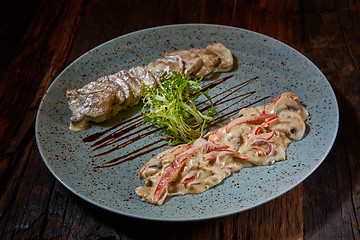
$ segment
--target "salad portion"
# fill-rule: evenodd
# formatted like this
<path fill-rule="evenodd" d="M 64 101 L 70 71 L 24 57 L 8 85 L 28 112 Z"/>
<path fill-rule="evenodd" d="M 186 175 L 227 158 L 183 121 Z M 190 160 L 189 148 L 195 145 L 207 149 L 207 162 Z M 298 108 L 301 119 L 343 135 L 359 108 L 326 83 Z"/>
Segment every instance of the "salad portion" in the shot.
<path fill-rule="evenodd" d="M 297 141 L 303 138 L 306 128 L 305 121 L 308 116 L 308 112 L 300 102 L 300 98 L 294 93 L 286 92 L 265 106 L 260 106 L 252 108 L 245 108 L 240 110 L 238 118 L 232 119 L 228 124 L 210 132 L 196 140 L 191 144 L 184 144 L 173 147 L 159 154 L 152 159 L 140 170 L 139 177 L 145 181 L 145 186 L 136 187 L 136 192 L 143 200 L 156 205 L 162 205 L 168 196 L 200 193 L 220 183 L 234 172 L 244 167 L 267 165 L 286 159 L 286 149 L 291 141 Z"/>
<path fill-rule="evenodd" d="M 212 115 L 216 114 L 213 103 L 208 93 L 210 89 L 209 88 L 204 92 L 198 84 L 203 79 L 191 79 L 184 74 L 173 71 L 169 72 L 171 74 L 165 73 L 160 77 L 158 87 L 146 92 L 143 96 L 144 107 L 143 108 L 144 121 L 158 127 L 163 127 L 168 133 L 167 137 L 170 145 L 175 145 L 183 143 L 191 143 L 202 135 L 205 128 L 209 122 L 213 120 Z M 204 109 L 199 109 L 197 100 L 202 96 L 206 99 L 201 104 Z"/>

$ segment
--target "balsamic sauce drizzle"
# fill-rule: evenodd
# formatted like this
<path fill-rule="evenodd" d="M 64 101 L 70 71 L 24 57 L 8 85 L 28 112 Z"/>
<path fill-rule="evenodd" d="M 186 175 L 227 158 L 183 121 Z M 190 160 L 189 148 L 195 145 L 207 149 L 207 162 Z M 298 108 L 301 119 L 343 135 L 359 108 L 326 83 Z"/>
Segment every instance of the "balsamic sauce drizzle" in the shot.
<path fill-rule="evenodd" d="M 97 133 L 94 134 L 84 138 L 83 141 L 84 142 L 92 142 L 98 139 L 102 136 L 111 131 L 123 125 L 128 123 L 133 124 L 132 120 L 133 121 L 141 117 L 141 115 L 140 114 L 128 119 L 121 123 L 108 129 L 101 132 Z"/>
<path fill-rule="evenodd" d="M 133 160 L 145 154 L 152 152 L 156 150 L 164 147 L 168 145 L 167 143 L 164 143 L 161 145 L 150 148 L 152 146 L 160 142 L 165 141 L 162 139 L 159 140 L 154 142 L 136 150 L 132 152 L 132 154 L 137 153 L 139 154 L 131 155 L 127 155 L 121 156 L 104 163 L 104 164 L 100 166 L 96 166 L 95 168 L 101 168 L 114 166 L 128 161 Z M 146 152 L 141 150 L 145 150 L 146 148 Z"/>
<path fill-rule="evenodd" d="M 95 157 L 104 155 L 112 152 L 116 150 L 121 149 L 124 147 L 137 141 L 144 137 L 148 136 L 152 134 L 161 130 L 163 129 L 159 128 L 158 128 L 142 134 L 141 134 L 122 143 L 109 150 L 93 156 L 95 156 Z M 132 135 L 139 132 L 143 131 L 148 128 L 153 127 L 151 126 L 147 126 L 147 127 L 137 131 L 137 132 L 128 135 Z M 116 141 L 120 141 L 124 139 L 126 137 L 122 137 L 115 135 L 116 136 L 114 137 L 119 139 Z M 108 146 L 108 144 L 104 144 L 102 147 Z M 114 142 L 116 142 L 115 140 Z M 163 142 L 163 139 L 162 140 Z"/>
<path fill-rule="evenodd" d="M 163 129 L 164 128 L 157 128 L 149 131 L 147 130 L 153 126 L 146 125 L 142 126 L 142 114 L 140 113 L 126 120 L 115 126 L 98 133 L 93 134 L 84 138 L 82 142 L 91 143 L 92 151 L 96 151 L 104 148 L 119 142 L 121 143 L 105 151 L 94 155 L 93 157 L 97 157 L 102 156 L 123 148 L 138 141 L 144 137 L 151 135 Z M 231 101 L 236 100 L 233 104 L 226 106 L 217 111 L 219 115 L 208 125 L 211 127 L 220 123 L 238 112 L 238 109 L 225 113 L 224 112 L 229 109 L 232 105 L 236 104 L 256 93 L 256 91 L 252 91 L 239 95 L 234 94 L 246 86 L 259 78 L 260 77 L 255 77 L 241 83 L 235 88 L 231 89 L 231 91 L 223 91 L 213 96 L 214 101 L 212 105 L 217 106 L 222 105 Z M 165 141 L 165 139 L 160 139 L 147 144 L 146 144 L 128 154 L 117 157 L 104 163 L 100 166 L 96 166 L 93 168 L 100 168 L 111 167 L 125 162 L 130 161 L 164 147 L 168 145 L 168 143 L 159 144 Z M 234 76 L 232 75 L 216 80 L 202 87 L 202 90 L 206 91 L 208 89 L 219 85 Z M 266 96 L 243 107 L 248 107 L 269 98 L 271 96 Z M 210 108 L 210 104 L 202 108 L 200 111 L 204 111 Z M 198 106 L 200 106 L 208 101 L 199 102 Z M 223 95 L 219 100 L 215 100 Z M 233 94 L 235 96 L 230 98 Z M 134 132 L 131 130 L 137 130 Z"/>

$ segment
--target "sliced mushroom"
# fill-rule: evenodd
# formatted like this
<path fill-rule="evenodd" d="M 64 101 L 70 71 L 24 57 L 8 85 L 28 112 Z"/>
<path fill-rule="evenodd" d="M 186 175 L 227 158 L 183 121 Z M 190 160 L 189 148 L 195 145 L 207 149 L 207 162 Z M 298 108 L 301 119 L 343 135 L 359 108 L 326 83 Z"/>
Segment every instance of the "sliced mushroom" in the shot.
<path fill-rule="evenodd" d="M 283 111 L 292 111 L 297 113 L 301 116 L 302 120 L 304 120 L 308 117 L 308 113 L 304 106 L 301 105 L 299 99 L 300 98 L 295 95 L 296 94 L 291 92 L 287 92 L 282 94 L 278 98 L 269 104 L 267 105 L 265 109 L 266 113 L 277 115 L 281 113 Z"/>
<path fill-rule="evenodd" d="M 300 115 L 298 113 L 288 110 L 284 110 L 277 116 L 279 116 L 278 121 L 279 123 L 271 127 L 271 129 L 284 133 L 292 140 L 299 140 L 304 136 L 306 128 L 306 126 Z"/>

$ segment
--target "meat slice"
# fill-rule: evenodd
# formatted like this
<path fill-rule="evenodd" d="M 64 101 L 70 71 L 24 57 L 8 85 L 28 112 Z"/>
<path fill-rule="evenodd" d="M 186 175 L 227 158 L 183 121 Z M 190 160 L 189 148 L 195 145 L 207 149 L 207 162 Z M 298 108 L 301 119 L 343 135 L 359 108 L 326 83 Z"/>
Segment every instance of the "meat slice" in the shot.
<path fill-rule="evenodd" d="M 108 115 L 111 111 L 111 107 L 115 98 L 116 92 L 109 82 L 94 81 L 86 85 L 82 88 L 77 90 L 67 90 L 67 100 L 70 107 L 73 113 L 70 119 L 70 129 L 74 131 L 79 131 L 83 130 L 88 127 L 88 121 L 101 122 L 106 120 Z"/>
<path fill-rule="evenodd" d="M 202 66 L 203 66 L 203 62 L 201 58 L 193 51 L 189 50 L 178 50 L 174 51 L 166 53 L 165 57 L 170 56 L 178 56 L 181 58 L 184 63 L 184 73 L 185 75 L 189 76 L 199 71 Z"/>
<path fill-rule="evenodd" d="M 200 48 L 196 48 L 184 50 L 178 50 L 166 53 L 165 57 L 172 56 L 179 56 L 184 63 L 184 69 L 183 73 L 188 76 L 197 78 L 204 77 L 208 78 L 212 76 L 216 72 L 223 72 L 230 71 L 233 67 L 233 57 L 231 51 L 223 44 L 219 42 L 216 42 L 209 45 L 204 49 Z"/>
<path fill-rule="evenodd" d="M 138 79 L 146 86 L 150 89 L 151 89 L 155 88 L 157 84 L 156 80 L 152 74 L 145 68 L 141 66 L 137 66 L 130 69 L 129 72 Z M 142 90 L 144 90 L 143 88 Z"/>
<path fill-rule="evenodd" d="M 140 98 L 139 95 L 142 91 L 141 89 L 143 84 L 142 81 L 141 81 L 132 74 L 129 72 L 125 70 L 121 70 L 121 71 L 116 74 L 116 75 L 126 83 L 128 84 L 133 95 L 133 100 L 132 102 L 127 104 L 129 106 L 137 104 Z"/>
<path fill-rule="evenodd" d="M 140 98 L 138 95 L 142 92 L 142 88 L 143 82 L 128 71 L 123 70 L 112 75 L 102 77 L 97 80 L 86 85 L 83 88 L 75 90 L 67 90 L 67 98 L 69 106 L 73 113 L 70 119 L 70 129 L 76 131 L 81 131 L 88 127 L 88 121 L 97 122 L 102 122 L 110 118 L 126 107 L 137 104 Z"/>
<path fill-rule="evenodd" d="M 214 67 L 215 66 L 219 63 L 220 59 L 218 55 L 209 50 L 205 49 L 198 48 L 194 48 L 194 49 L 189 50 L 192 51 L 200 57 L 203 63 L 201 67 L 198 71 L 191 75 L 192 76 L 197 78 L 204 77 L 211 77 L 213 73 Z"/>
<path fill-rule="evenodd" d="M 112 88 L 115 92 L 115 96 L 112 104 L 115 105 L 122 104 L 126 99 L 125 93 L 123 88 L 118 84 L 114 81 L 109 78 L 108 76 L 106 76 L 99 78 L 96 82 L 100 83 L 99 84 L 103 83 L 103 84 L 108 86 Z"/>
<path fill-rule="evenodd" d="M 172 70 L 183 73 L 184 67 L 183 61 L 182 60 L 180 56 L 166 56 L 166 57 L 152 61 L 146 67 L 146 69 L 150 71 L 156 80 L 159 81 L 161 75 L 165 72 Z"/>
<path fill-rule="evenodd" d="M 131 88 L 129 84 L 116 73 L 117 74 L 110 75 L 108 76 L 109 80 L 113 81 L 114 82 L 120 86 L 123 90 L 125 98 L 124 104 L 127 105 L 131 105 L 136 102 L 134 95 Z"/>
<path fill-rule="evenodd" d="M 219 64 L 215 67 L 214 72 L 223 72 L 230 71 L 233 67 L 234 59 L 233 61 L 233 56 L 230 50 L 222 43 L 218 42 L 213 42 L 215 43 L 210 44 L 205 48 L 218 55 L 220 59 Z"/>

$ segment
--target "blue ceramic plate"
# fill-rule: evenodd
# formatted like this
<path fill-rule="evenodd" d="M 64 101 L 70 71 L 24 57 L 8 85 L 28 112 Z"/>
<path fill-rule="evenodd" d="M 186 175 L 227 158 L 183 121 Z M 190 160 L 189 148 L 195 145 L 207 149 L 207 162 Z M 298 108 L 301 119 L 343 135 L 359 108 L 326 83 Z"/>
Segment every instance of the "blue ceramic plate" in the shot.
<path fill-rule="evenodd" d="M 306 179 L 324 160 L 331 148 L 337 133 L 339 116 L 336 98 L 330 84 L 316 66 L 297 51 L 278 41 L 257 33 L 237 28 L 214 25 L 187 24 L 158 27 L 144 30 L 125 35 L 105 43 L 91 50 L 72 63 L 57 77 L 44 96 L 38 112 L 36 124 L 36 137 L 41 155 L 49 169 L 60 182 L 75 194 L 95 205 L 116 213 L 143 219 L 171 221 L 185 221 L 215 218 L 243 211 L 267 202 L 285 193 Z M 311 114 L 307 121 L 308 131 L 304 139 L 289 146 L 287 160 L 270 166 L 246 168 L 235 173 L 221 184 L 199 195 L 188 195 L 169 198 L 162 206 L 155 206 L 142 201 L 135 193 L 135 187 L 144 184 L 138 177 L 139 169 L 156 154 L 167 148 L 161 140 L 163 133 L 142 125 L 139 115 L 141 108 L 140 104 L 119 113 L 113 120 L 100 124 L 93 124 L 90 129 L 77 133 L 69 130 L 69 120 L 71 113 L 66 100 L 66 89 L 79 88 L 101 76 L 111 74 L 123 69 L 127 70 L 136 65 L 144 65 L 153 60 L 163 57 L 167 51 L 197 47 L 204 47 L 215 41 L 223 42 L 232 52 L 236 60 L 236 67 L 232 72 L 219 74 L 201 84 L 214 86 L 210 91 L 219 113 L 221 124 L 229 123 L 229 117 L 236 117 L 237 110 L 247 106 L 264 105 L 286 91 L 294 91 Z M 231 78 L 221 81 L 216 81 L 228 76 Z"/>

